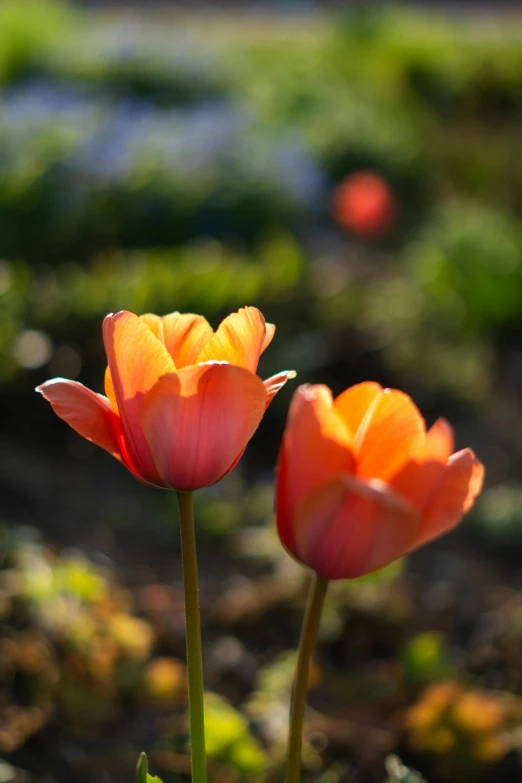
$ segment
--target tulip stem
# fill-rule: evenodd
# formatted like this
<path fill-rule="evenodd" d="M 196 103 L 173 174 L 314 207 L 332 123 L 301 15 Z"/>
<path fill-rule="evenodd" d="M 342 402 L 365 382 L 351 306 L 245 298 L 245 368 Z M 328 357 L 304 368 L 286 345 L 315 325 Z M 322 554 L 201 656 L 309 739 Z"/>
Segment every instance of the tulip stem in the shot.
<path fill-rule="evenodd" d="M 301 774 L 301 762 L 304 715 L 309 681 L 310 665 L 316 642 L 323 605 L 329 582 L 314 575 L 310 590 L 301 632 L 292 698 L 290 717 L 286 783 L 299 783 Z"/>
<path fill-rule="evenodd" d="M 204 695 L 198 577 L 192 492 L 177 492 L 181 538 L 185 608 L 188 690 L 192 783 L 206 783 L 207 778 L 204 721 Z"/>

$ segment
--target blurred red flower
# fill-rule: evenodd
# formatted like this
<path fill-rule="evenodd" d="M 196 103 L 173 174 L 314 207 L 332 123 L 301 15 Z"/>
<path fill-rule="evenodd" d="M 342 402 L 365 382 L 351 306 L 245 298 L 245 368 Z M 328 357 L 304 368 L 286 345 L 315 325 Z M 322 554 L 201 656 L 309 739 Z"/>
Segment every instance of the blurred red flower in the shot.
<path fill-rule="evenodd" d="M 355 233 L 366 236 L 376 235 L 384 232 L 392 227 L 397 211 L 395 199 L 388 183 L 378 174 L 368 171 L 360 171 L 352 174 L 347 177 L 338 185 L 333 194 L 332 209 L 334 217 L 339 224 Z"/>

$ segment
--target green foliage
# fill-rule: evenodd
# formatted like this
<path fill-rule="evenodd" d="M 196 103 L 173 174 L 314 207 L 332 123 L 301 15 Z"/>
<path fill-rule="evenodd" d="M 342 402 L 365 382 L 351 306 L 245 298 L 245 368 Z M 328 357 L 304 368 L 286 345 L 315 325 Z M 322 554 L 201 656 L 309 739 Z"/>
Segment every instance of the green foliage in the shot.
<path fill-rule="evenodd" d="M 407 251 L 408 262 L 413 275 L 422 287 L 427 308 L 437 313 L 437 318 L 444 319 L 447 330 L 484 329 L 505 325 L 518 320 L 522 307 L 522 231 L 516 219 L 497 209 L 478 204 L 455 201 L 438 210 L 432 222 L 425 227 Z"/>
<path fill-rule="evenodd" d="M 485 540 L 489 546 L 493 546 L 501 552 L 519 551 L 522 546 L 522 486 L 514 483 L 506 483 L 489 488 L 480 497 L 472 517 L 475 524 L 475 528 Z"/>
<path fill-rule="evenodd" d="M 0 783 L 13 783 L 16 781 L 17 773 L 16 769 L 8 763 L 2 759 L 0 759 Z"/>
<path fill-rule="evenodd" d="M 152 22 L 139 29 L 116 28 L 105 19 L 76 14 L 60 2 L 29 3 L 7 0 L 0 10 L 0 37 L 17 52 L 2 71 L 7 86 L 0 114 L 1 176 L 0 289 L 0 383 L 10 382 L 20 367 L 31 370 L 46 363 L 68 333 L 74 337 L 77 367 L 97 317 L 122 306 L 137 310 L 195 309 L 211 315 L 234 304 L 284 297 L 293 323 L 299 322 L 303 341 L 282 343 L 281 354 L 308 370 L 328 364 L 330 346 L 340 344 L 347 330 L 357 329 L 364 345 L 378 346 L 384 367 L 417 383 L 481 400 L 489 390 L 497 333 L 521 324 L 522 242 L 518 211 L 522 172 L 518 160 L 522 73 L 520 35 L 515 26 L 498 22 L 499 33 L 460 21 L 449 25 L 443 16 L 381 6 L 351 8 L 336 16 L 286 30 L 236 29 L 231 19 L 209 35 L 203 27 L 188 43 L 181 33 L 173 42 L 170 27 Z M 395 224 L 382 238 L 343 237 L 330 218 L 332 190 L 347 174 L 367 167 L 385 176 L 398 206 Z M 325 236 L 326 255 L 314 239 L 302 254 L 288 229 L 302 238 Z M 219 237 L 223 243 L 193 244 L 193 237 Z M 303 263 L 303 256 L 314 259 L 316 270 Z"/>
<path fill-rule="evenodd" d="M 148 762 L 146 754 L 142 752 L 139 757 L 137 765 L 136 774 L 136 783 L 147 783 L 148 775 Z"/>
<path fill-rule="evenodd" d="M 0 719 L 5 730 L 0 736 L 0 752 L 11 752 L 44 727 L 53 715 L 57 715 L 70 728 L 96 725 L 118 710 L 125 700 L 126 710 L 130 702 L 178 704 L 184 693 L 184 666 L 174 658 L 153 657 L 156 637 L 153 625 L 134 614 L 132 596 L 103 569 L 79 554 L 65 553 L 58 555 L 42 545 L 34 531 L 21 531 L 5 540 L 4 558 L 0 568 L 0 618 L 4 624 L 0 636 L 0 656 L 4 664 L 0 675 L 5 699 L 0 708 Z"/>
<path fill-rule="evenodd" d="M 438 680 L 447 679 L 451 674 L 451 669 L 448 658 L 448 653 L 443 635 L 435 632 L 424 632 L 416 636 L 405 645 L 401 657 L 406 685 L 413 687 L 418 687 Z"/>
<path fill-rule="evenodd" d="M 386 767 L 388 774 L 388 778 L 386 783 L 426 783 L 423 777 L 418 773 L 404 766 L 398 757 L 394 756 L 391 756 L 386 759 Z"/>
<path fill-rule="evenodd" d="M 301 279 L 303 264 L 301 253 L 291 237 L 280 233 L 267 239 L 252 258 L 236 252 L 215 241 L 202 242 L 175 249 L 136 252 L 127 254 L 115 253 L 95 258 L 87 267 L 77 264 L 62 265 L 57 270 L 47 267 L 32 268 L 29 264 L 0 262 L 0 302 L 4 305 L 0 310 L 0 383 L 8 381 L 19 369 L 32 369 L 49 361 L 57 344 L 68 334 L 68 340 L 80 328 L 80 343 L 74 364 L 81 365 L 83 340 L 87 323 L 98 330 L 102 319 L 107 312 L 128 309 L 135 312 L 169 312 L 175 307 L 183 311 L 203 312 L 209 316 L 253 302 L 260 305 L 264 302 L 285 297 Z M 35 334 L 40 335 L 40 341 L 23 341 L 27 334 Z M 67 369 L 57 368 L 59 374 L 68 374 Z M 75 358 L 68 352 L 65 358 Z"/>
<path fill-rule="evenodd" d="M 223 698 L 215 694 L 207 693 L 205 697 L 205 717 L 206 749 L 209 758 L 229 763 L 249 779 L 257 779 L 266 766 L 266 757 L 259 743 L 252 737 L 246 719 Z"/>
<path fill-rule="evenodd" d="M 67 36 L 73 26 L 74 16 L 66 0 L 7 0 L 3 0 L 0 6 L 0 84 L 9 82 L 29 69 L 33 63 L 51 49 L 53 45 L 59 41 L 61 36 Z"/>

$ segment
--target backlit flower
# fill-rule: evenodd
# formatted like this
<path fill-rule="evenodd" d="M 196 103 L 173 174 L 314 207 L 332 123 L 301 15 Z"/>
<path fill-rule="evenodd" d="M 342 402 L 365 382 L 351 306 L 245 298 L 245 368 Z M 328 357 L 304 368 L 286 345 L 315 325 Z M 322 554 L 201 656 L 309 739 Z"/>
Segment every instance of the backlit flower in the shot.
<path fill-rule="evenodd" d="M 354 578 L 381 568 L 407 553 L 453 528 L 472 505 L 482 486 L 484 469 L 469 448 L 453 454 L 453 436 L 451 426 L 441 418 L 428 431 L 420 413 L 409 397 L 400 391 L 382 388 L 378 383 L 366 382 L 350 388 L 334 400 L 327 386 L 300 386 L 293 398 L 280 454 L 277 479 L 277 520 L 279 535 L 288 552 L 324 579 Z"/>
<path fill-rule="evenodd" d="M 260 354 L 272 340 L 275 330 L 255 307 L 246 307 L 227 317 L 215 332 L 203 316 L 175 312 L 163 317 L 150 314 L 141 316 L 125 311 L 105 317 L 103 334 L 108 363 L 105 379 L 106 397 L 93 392 L 79 383 L 59 378 L 44 383 L 37 389 L 51 404 L 55 412 L 82 436 L 100 446 L 117 458 L 140 480 L 153 486 L 188 491 L 215 483 L 234 467 L 259 424 L 268 404 L 293 373 L 283 372 L 263 382 L 256 374 Z"/>

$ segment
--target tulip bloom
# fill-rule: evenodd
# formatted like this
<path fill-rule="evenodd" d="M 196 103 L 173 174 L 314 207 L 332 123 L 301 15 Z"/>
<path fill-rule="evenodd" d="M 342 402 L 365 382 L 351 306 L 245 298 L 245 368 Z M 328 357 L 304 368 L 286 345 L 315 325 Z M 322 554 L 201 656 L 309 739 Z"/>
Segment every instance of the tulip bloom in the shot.
<path fill-rule="evenodd" d="M 469 448 L 453 454 L 453 428 L 441 418 L 428 431 L 420 413 L 409 397 L 400 391 L 382 388 L 378 383 L 368 382 L 351 387 L 334 400 L 327 386 L 301 386 L 294 394 L 280 454 L 277 481 L 277 519 L 279 535 L 287 551 L 324 580 L 358 577 L 381 568 L 453 528 L 470 508 L 482 488 L 484 468 Z"/>
<path fill-rule="evenodd" d="M 270 401 L 293 373 L 283 372 L 263 382 L 256 374 L 259 357 L 272 340 L 275 330 L 255 307 L 246 307 L 227 317 L 215 332 L 203 316 L 175 312 L 162 317 L 151 314 L 140 316 L 126 311 L 107 315 L 103 325 L 103 335 L 108 364 L 105 380 L 106 397 L 95 393 L 79 383 L 59 378 L 44 383 L 37 389 L 51 404 L 55 412 L 82 436 L 103 448 L 119 460 L 142 482 L 156 487 L 190 491 L 215 483 L 234 467 L 259 424 Z"/>
<path fill-rule="evenodd" d="M 397 211 L 397 205 L 389 184 L 379 175 L 370 171 L 359 171 L 349 176 L 338 185 L 333 195 L 332 208 L 335 219 L 343 226 L 353 232 L 362 236 L 378 235 L 391 228 L 394 222 Z"/>

